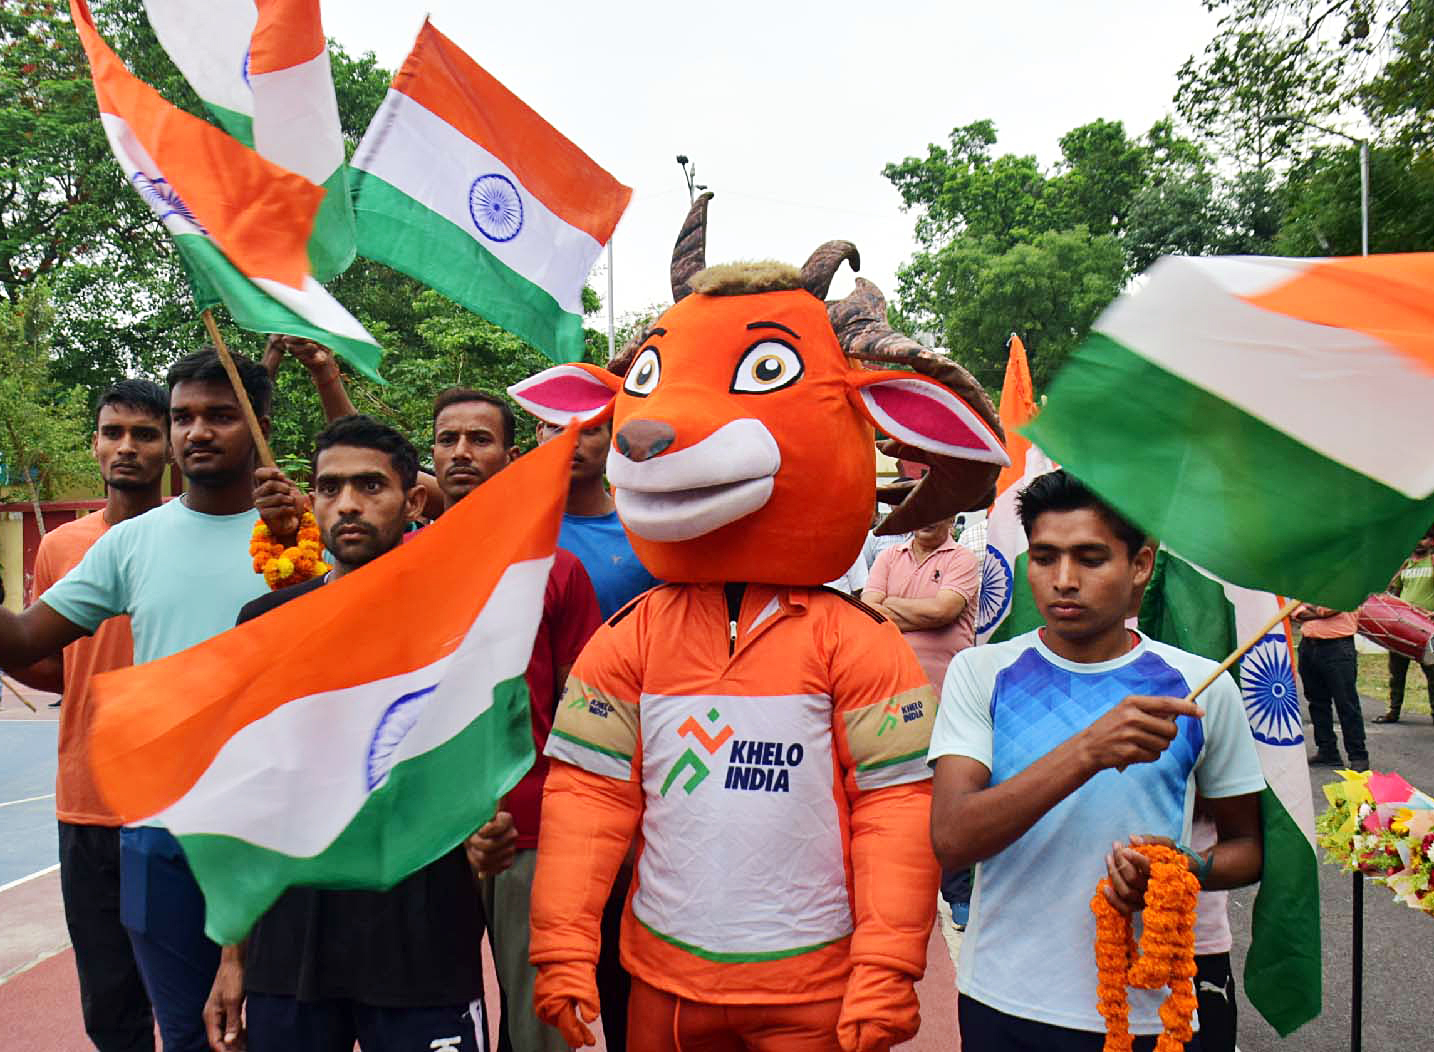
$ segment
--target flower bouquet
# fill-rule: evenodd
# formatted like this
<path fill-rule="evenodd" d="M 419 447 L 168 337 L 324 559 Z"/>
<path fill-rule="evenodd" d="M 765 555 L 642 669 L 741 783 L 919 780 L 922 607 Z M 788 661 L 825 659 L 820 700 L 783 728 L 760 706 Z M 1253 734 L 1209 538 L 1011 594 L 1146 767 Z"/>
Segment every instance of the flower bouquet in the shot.
<path fill-rule="evenodd" d="M 1413 908 L 1434 914 L 1434 800 L 1394 773 L 1340 771 L 1341 780 L 1323 786 L 1329 806 L 1316 822 L 1317 841 L 1331 860 L 1350 872 L 1357 871 L 1392 890 L 1396 898 Z"/>

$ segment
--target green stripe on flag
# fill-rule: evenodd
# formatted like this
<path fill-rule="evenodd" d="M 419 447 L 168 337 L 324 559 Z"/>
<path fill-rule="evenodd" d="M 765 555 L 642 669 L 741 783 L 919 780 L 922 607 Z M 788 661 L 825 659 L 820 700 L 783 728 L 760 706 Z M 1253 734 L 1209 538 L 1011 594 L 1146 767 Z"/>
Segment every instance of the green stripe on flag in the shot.
<path fill-rule="evenodd" d="M 512 270 L 461 228 L 373 174 L 355 168 L 351 173 L 359 255 L 392 266 L 529 343 L 558 363 L 581 361 L 584 346 L 581 316 L 565 311 L 549 293 Z"/>
<path fill-rule="evenodd" d="M 178 838 L 206 900 L 205 934 L 223 946 L 241 941 L 286 887 L 303 885 L 329 888 L 384 890 L 446 854 L 494 815 L 498 802 L 530 769 L 535 759 L 526 683 L 520 675 L 495 686 L 492 706 L 446 743 L 396 764 L 331 845 L 312 857 L 295 857 L 226 835 L 188 834 Z"/>
<path fill-rule="evenodd" d="M 205 105 L 223 129 L 231 136 L 248 146 L 253 147 L 253 116 L 220 106 L 206 100 Z"/>
<path fill-rule="evenodd" d="M 1434 495 L 1415 501 L 1362 474 L 1338 464 L 1219 397 L 1178 378 L 1102 334 L 1094 333 L 1056 376 L 1045 408 L 1025 430 L 1035 443 L 1142 527 L 1190 560 L 1231 582 L 1352 611 L 1369 593 L 1382 588 L 1434 517 Z"/>
<path fill-rule="evenodd" d="M 1246 997 L 1283 1038 L 1320 1014 L 1322 1006 L 1321 934 L 1318 889 L 1318 863 L 1310 843 L 1273 791 L 1266 787 L 1260 798 L 1264 836 L 1264 861 L 1261 882 L 1252 913 L 1252 930 L 1260 934 L 1250 944 L 1243 973 Z"/>
<path fill-rule="evenodd" d="M 320 282 L 326 282 L 344 272 L 356 257 L 356 226 L 350 197 L 349 172 L 347 165 L 340 165 L 323 184 L 326 194 L 315 217 L 314 227 L 308 244 L 308 251 L 313 277 Z"/>
<path fill-rule="evenodd" d="M 310 339 L 330 348 L 360 372 L 381 383 L 385 382 L 377 372 L 383 351 L 378 345 L 331 332 L 308 321 L 249 281 L 208 238 L 194 234 L 178 234 L 174 239 L 189 278 L 196 302 L 202 310 L 222 302 L 240 327 L 259 333 L 280 333 Z"/>
<path fill-rule="evenodd" d="M 1145 591 L 1138 618 L 1139 629 L 1151 638 L 1218 662 L 1223 660 L 1238 647 L 1235 611 L 1222 585 L 1164 549 L 1157 552 L 1151 579 Z M 1238 682 L 1239 668 L 1237 664 L 1232 670 Z"/>

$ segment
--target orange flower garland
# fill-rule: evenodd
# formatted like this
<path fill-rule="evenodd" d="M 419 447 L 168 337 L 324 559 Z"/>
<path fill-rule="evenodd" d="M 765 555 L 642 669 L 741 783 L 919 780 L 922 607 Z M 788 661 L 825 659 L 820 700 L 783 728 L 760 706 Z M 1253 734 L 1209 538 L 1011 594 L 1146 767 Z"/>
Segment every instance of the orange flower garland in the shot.
<path fill-rule="evenodd" d="M 1181 852 L 1173 848 L 1149 844 L 1135 848 L 1151 861 L 1151 873 L 1145 896 L 1143 930 L 1137 950 L 1131 918 L 1121 915 L 1102 894 L 1110 881 L 1102 879 L 1091 902 L 1097 929 L 1095 949 L 1098 978 L 1099 1011 L 1108 1026 L 1104 1052 L 1131 1052 L 1134 1040 L 1129 1030 L 1127 986 L 1152 990 L 1169 985 L 1170 993 L 1159 1009 L 1164 1029 L 1156 1044 L 1156 1052 L 1179 1052 L 1194 1034 L 1190 1023 L 1196 1010 L 1194 947 L 1195 909 L 1200 886 Z"/>
<path fill-rule="evenodd" d="M 250 550 L 255 572 L 263 575 L 272 591 L 304 582 L 327 573 L 330 568 L 322 559 L 323 546 L 316 520 L 312 512 L 304 511 L 301 517 L 295 544 L 287 547 L 275 540 L 262 519 L 255 524 L 251 537 Z"/>

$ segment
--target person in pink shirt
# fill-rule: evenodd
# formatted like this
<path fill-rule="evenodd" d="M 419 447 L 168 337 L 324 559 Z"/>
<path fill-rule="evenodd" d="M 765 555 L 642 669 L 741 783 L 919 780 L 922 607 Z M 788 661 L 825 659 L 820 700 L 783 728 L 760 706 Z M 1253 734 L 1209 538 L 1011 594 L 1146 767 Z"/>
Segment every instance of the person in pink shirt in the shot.
<path fill-rule="evenodd" d="M 973 554 L 951 538 L 954 517 L 947 517 L 914 531 L 909 540 L 879 552 L 860 599 L 895 623 L 911 646 L 933 686 L 940 691 L 947 667 L 955 653 L 974 644 L 976 598 L 980 581 L 980 566 Z"/>

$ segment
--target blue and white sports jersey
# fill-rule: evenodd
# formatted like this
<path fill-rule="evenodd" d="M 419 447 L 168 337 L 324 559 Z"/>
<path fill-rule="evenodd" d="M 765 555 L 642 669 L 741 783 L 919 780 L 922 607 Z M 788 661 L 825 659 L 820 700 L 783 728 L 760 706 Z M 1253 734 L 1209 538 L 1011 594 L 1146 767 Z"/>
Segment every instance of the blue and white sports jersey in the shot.
<path fill-rule="evenodd" d="M 1113 843 L 1137 834 L 1154 834 L 1188 843 L 1195 796 L 1218 798 L 1259 792 L 1265 784 L 1238 688 L 1227 674 L 1200 696 L 1205 719 L 1179 718 L 1177 737 L 1156 762 L 1100 772 L 1045 815 L 1012 845 L 977 866 L 970 915 L 957 972 L 960 992 L 1006 1014 L 1068 1028 L 1101 1032 L 1094 953 L 1095 921 L 1089 905 Z M 1008 780 L 1087 727 L 1130 695 L 1184 696 L 1216 667 L 1212 661 L 1142 637 L 1135 649 L 1113 661 L 1082 665 L 1058 657 L 1032 632 L 1007 642 L 970 648 L 957 654 L 948 669 L 927 759 L 951 755 L 973 758 L 991 770 L 991 786 Z M 1131 1032 L 1159 1034 L 1161 992 L 1131 991 Z"/>

